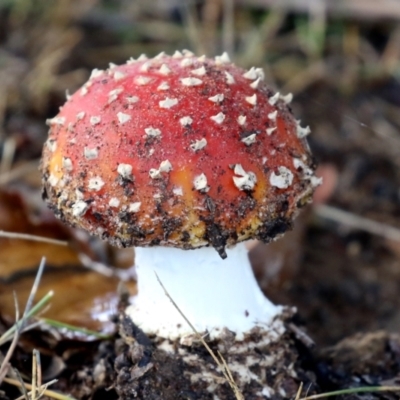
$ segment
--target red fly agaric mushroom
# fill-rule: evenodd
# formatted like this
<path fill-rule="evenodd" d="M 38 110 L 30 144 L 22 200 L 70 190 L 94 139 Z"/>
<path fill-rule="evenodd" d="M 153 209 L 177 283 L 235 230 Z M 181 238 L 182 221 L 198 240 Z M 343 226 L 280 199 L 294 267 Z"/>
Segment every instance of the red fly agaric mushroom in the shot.
<path fill-rule="evenodd" d="M 249 337 L 257 331 L 260 348 L 278 340 L 283 331 L 282 308 L 274 305 L 262 294 L 253 276 L 243 241 L 253 238 L 268 242 L 284 233 L 290 226 L 299 208 L 310 200 L 314 188 L 318 183 L 305 137 L 310 132 L 295 120 L 288 105 L 292 96 L 272 92 L 264 82 L 263 70 L 255 68 L 245 71 L 231 63 L 226 53 L 214 59 L 195 57 L 189 50 L 169 56 L 163 53 L 149 60 L 145 55 L 119 66 L 113 65 L 106 71 L 94 70 L 87 83 L 70 97 L 57 116 L 48 121 L 50 132 L 44 148 L 42 164 L 44 197 L 59 218 L 119 246 L 137 246 L 135 260 L 138 278 L 138 295 L 126 313 L 143 332 L 162 342 L 166 352 L 174 352 L 174 347 L 164 344 L 176 341 L 184 342 L 193 332 L 167 298 L 156 279 L 156 271 L 171 296 L 200 333 L 207 332 L 210 339 L 219 340 L 230 332 L 238 342 L 232 349 L 243 352 Z M 229 365 L 237 375 L 241 388 L 250 378 L 234 363 Z M 242 368 L 264 365 L 265 361 L 249 357 Z M 261 382 L 258 392 L 270 395 Z"/>

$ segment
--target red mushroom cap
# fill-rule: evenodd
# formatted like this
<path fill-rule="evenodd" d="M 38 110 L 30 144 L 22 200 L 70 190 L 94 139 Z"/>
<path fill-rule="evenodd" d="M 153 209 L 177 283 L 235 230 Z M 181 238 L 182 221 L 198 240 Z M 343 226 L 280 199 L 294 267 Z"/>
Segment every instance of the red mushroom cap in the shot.
<path fill-rule="evenodd" d="M 60 218 L 120 246 L 139 246 L 162 245 L 188 249 L 211 245 L 224 257 L 224 247 L 251 238 L 268 242 L 289 228 L 297 208 L 309 200 L 317 180 L 313 174 L 312 160 L 304 137 L 309 128 L 300 128 L 287 105 L 289 99 L 273 93 L 264 83 L 262 70 L 254 68 L 246 71 L 232 64 L 226 54 L 212 59 L 197 57 L 187 51 L 169 56 L 163 54 L 151 59 L 143 57 L 120 66 L 111 65 L 107 71 L 94 70 L 88 82 L 70 97 L 57 116 L 48 121 L 50 128 L 49 137 L 44 147 L 42 164 L 44 196 Z"/>

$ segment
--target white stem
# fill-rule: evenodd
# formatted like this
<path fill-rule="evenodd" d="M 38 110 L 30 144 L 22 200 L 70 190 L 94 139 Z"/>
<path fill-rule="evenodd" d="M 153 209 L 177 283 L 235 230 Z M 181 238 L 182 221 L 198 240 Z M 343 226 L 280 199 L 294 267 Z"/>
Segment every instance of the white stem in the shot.
<path fill-rule="evenodd" d="M 212 337 L 217 337 L 224 327 L 236 333 L 239 338 L 257 325 L 268 326 L 274 317 L 281 312 L 282 308 L 274 305 L 263 295 L 254 277 L 244 243 L 227 250 L 228 259 L 222 260 L 215 249 L 206 247 L 192 251 L 161 247 L 135 248 L 138 282 L 138 294 L 132 306 L 128 307 L 127 313 L 132 319 L 145 333 L 173 339 L 194 333 L 168 299 L 156 278 L 156 272 L 168 292 L 180 309 L 199 332 L 208 331 Z"/>

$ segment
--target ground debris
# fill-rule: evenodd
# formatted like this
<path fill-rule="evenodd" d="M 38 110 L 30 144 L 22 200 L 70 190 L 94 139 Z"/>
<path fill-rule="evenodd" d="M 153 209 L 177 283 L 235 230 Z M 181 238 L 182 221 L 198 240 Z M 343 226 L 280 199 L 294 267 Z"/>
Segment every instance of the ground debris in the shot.
<path fill-rule="evenodd" d="M 317 362 L 320 373 L 323 371 L 323 379 L 328 382 L 331 388 L 355 388 L 365 386 L 399 386 L 400 380 L 400 335 L 383 331 L 378 331 L 367 333 L 358 333 L 344 339 L 335 345 L 319 351 L 317 358 Z M 375 399 L 398 399 L 398 393 L 380 392 L 373 392 L 371 393 L 362 393 L 343 396 L 339 397 L 347 400 L 352 399 L 372 400 Z"/>
<path fill-rule="evenodd" d="M 160 338 L 147 338 L 129 319 L 122 315 L 120 321 L 121 339 L 117 347 L 117 355 L 115 366 L 117 376 L 115 389 L 122 399 L 139 398 L 145 400 L 176 400 L 180 399 L 205 400 L 218 398 L 222 400 L 235 400 L 234 393 L 218 369 L 210 355 L 200 342 L 194 339 L 183 343 L 178 340 L 173 341 Z M 214 352 L 220 351 L 227 362 L 236 383 L 246 399 L 262 399 L 270 397 L 276 400 L 295 397 L 300 381 L 306 382 L 313 392 L 316 386 L 312 374 L 302 369 L 300 361 L 308 357 L 306 348 L 296 340 L 293 333 L 287 331 L 276 342 L 264 343 L 265 334 L 263 329 L 254 328 L 243 342 L 236 342 L 232 333 L 228 332 L 221 338 L 208 343 Z"/>

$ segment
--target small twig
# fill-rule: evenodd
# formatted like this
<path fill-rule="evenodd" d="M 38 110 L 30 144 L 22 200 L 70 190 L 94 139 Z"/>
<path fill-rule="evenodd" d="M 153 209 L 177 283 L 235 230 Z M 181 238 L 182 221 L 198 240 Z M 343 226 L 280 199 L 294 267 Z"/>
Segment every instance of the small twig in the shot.
<path fill-rule="evenodd" d="M 68 242 L 49 238 L 39 236 L 35 235 L 25 234 L 21 233 L 11 232 L 0 230 L 0 238 L 16 239 L 32 241 L 41 242 L 58 245 L 63 246 L 68 246 Z"/>
<path fill-rule="evenodd" d="M 78 258 L 85 268 L 89 269 L 107 277 L 114 277 L 115 275 L 114 271 L 111 268 L 104 264 L 93 260 L 90 257 L 83 253 L 79 253 Z"/>
<path fill-rule="evenodd" d="M 400 229 L 363 217 L 357 215 L 350 212 L 341 210 L 331 206 L 323 205 L 314 206 L 314 212 L 318 217 L 334 221 L 352 228 L 362 230 L 375 235 L 380 236 L 393 241 L 400 242 Z"/>
<path fill-rule="evenodd" d="M 107 265 L 91 259 L 90 257 L 83 253 L 79 253 L 78 257 L 80 261 L 84 267 L 96 272 L 107 277 L 115 277 L 124 282 L 129 281 L 133 279 L 137 279 L 136 273 L 134 269 L 126 269 L 112 268 Z"/>
<path fill-rule="evenodd" d="M 315 346 L 315 342 L 301 329 L 294 324 L 292 323 L 288 323 L 287 326 L 295 335 L 298 340 L 304 345 L 309 348 L 311 348 Z"/>
<path fill-rule="evenodd" d="M 33 349 L 32 362 L 32 383 L 31 400 L 36 400 L 36 396 L 38 391 L 38 388 L 42 386 L 41 372 L 41 368 L 40 355 L 39 351 L 35 349 Z"/>
<path fill-rule="evenodd" d="M 220 369 L 228 383 L 234 392 L 235 396 L 238 400 L 244 400 L 244 398 L 235 382 L 232 377 L 231 373 L 225 361 L 219 353 L 224 362 L 221 362 L 207 343 L 194 326 L 184 314 L 175 302 L 167 291 L 160 279 L 157 273 L 155 271 L 156 278 L 158 282 L 162 288 L 165 294 L 182 317 L 190 327 L 214 360 Z"/>
<path fill-rule="evenodd" d="M 226 362 L 226 361 L 220 352 L 219 350 L 218 352 L 217 352 L 221 362 L 222 362 L 223 365 L 225 370 L 229 377 L 229 380 L 232 382 L 234 382 L 234 379 L 230 370 Z"/>
<path fill-rule="evenodd" d="M 295 400 L 300 400 L 301 393 L 303 388 L 303 382 L 300 382 L 300 384 L 298 390 L 296 394 Z"/>
<path fill-rule="evenodd" d="M 53 379 L 52 381 L 46 382 L 48 383 L 42 385 L 39 389 L 39 397 L 46 396 L 50 397 L 57 400 L 76 400 L 75 398 L 50 390 L 47 389 L 49 386 L 57 382 L 57 379 Z M 4 378 L 4 382 L 19 387 L 21 386 L 21 382 L 17 380 L 8 378 Z M 32 390 L 32 385 L 27 383 L 23 382 L 23 387 L 24 385 L 27 390 Z M 20 400 L 24 399 L 24 396 L 22 396 L 18 398 L 15 400 Z M 31 395 L 32 395 L 32 392 L 27 393 Z"/>

